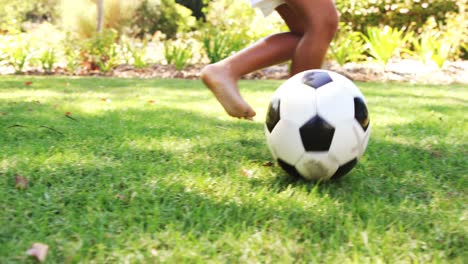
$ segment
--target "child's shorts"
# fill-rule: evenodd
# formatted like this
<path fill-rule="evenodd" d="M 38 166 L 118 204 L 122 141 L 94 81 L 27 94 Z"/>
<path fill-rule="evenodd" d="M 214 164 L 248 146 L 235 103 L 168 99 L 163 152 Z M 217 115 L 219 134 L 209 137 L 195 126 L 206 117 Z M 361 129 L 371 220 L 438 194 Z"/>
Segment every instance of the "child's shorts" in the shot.
<path fill-rule="evenodd" d="M 270 14 L 280 5 L 285 3 L 285 0 L 250 0 L 252 7 L 260 9 L 264 15 L 264 16 L 268 16 Z"/>

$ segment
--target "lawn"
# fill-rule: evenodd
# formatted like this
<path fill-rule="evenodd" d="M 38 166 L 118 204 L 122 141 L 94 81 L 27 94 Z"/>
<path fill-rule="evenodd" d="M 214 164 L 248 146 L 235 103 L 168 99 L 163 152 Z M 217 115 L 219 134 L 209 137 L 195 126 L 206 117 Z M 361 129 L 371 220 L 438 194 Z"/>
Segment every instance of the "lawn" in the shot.
<path fill-rule="evenodd" d="M 159 263 L 448 263 L 467 262 L 467 133 L 468 87 L 464 86 L 358 83 L 367 100 L 372 124 L 372 135 L 366 154 L 350 174 L 335 182 L 316 184 L 289 178 L 272 160 L 265 143 L 263 124 L 270 96 L 281 81 L 241 81 L 241 91 L 259 114 L 254 122 L 229 118 L 201 82 L 188 80 L 141 80 L 135 79 L 7 76 L 0 79 L 0 263 L 35 263 L 25 252 L 37 241 L 50 246 L 46 263 Z"/>

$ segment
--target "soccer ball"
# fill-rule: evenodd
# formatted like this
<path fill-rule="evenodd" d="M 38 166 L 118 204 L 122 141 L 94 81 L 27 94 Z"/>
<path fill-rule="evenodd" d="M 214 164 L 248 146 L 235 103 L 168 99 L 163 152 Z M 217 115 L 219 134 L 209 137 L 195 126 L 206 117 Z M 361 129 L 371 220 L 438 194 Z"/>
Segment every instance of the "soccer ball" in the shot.
<path fill-rule="evenodd" d="M 371 127 L 365 98 L 359 89 L 351 80 L 337 73 L 324 70 L 309 70 L 297 74 L 285 81 L 273 94 L 268 109 L 265 125 L 266 142 L 274 158 L 283 169 L 290 175 L 302 177 L 308 180 L 326 180 L 339 178 L 351 171 L 365 151 L 369 140 Z"/>

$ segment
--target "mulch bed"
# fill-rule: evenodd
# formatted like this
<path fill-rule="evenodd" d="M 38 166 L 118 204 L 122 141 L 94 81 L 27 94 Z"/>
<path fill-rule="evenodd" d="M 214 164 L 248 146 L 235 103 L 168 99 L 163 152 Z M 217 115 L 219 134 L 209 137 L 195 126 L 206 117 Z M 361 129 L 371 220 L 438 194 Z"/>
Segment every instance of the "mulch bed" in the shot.
<path fill-rule="evenodd" d="M 413 60 L 401 60 L 388 63 L 386 66 L 371 62 L 358 64 L 354 63 L 349 63 L 342 66 L 332 63 L 325 63 L 323 69 L 334 71 L 344 75 L 354 81 L 399 82 L 429 84 L 451 84 L 455 83 L 464 84 L 468 84 L 468 61 L 461 61 L 446 63 L 441 69 L 434 65 L 429 65 Z M 204 65 L 195 65 L 189 66 L 182 70 L 178 70 L 172 65 L 155 64 L 145 68 L 137 69 L 130 65 L 121 65 L 109 72 L 105 73 L 94 71 L 83 71 L 73 75 L 84 76 L 106 76 L 126 78 L 162 78 L 199 79 L 199 75 L 200 71 Z M 284 80 L 289 77 L 287 64 L 283 64 L 266 68 L 246 75 L 242 79 L 255 80 L 263 80 L 267 79 Z M 25 75 L 43 75 L 46 74 L 37 69 L 32 68 L 25 71 Z M 6 67 L 0 68 L 0 75 L 13 74 L 13 69 Z M 71 75 L 61 68 L 56 68 L 52 75 Z"/>
<path fill-rule="evenodd" d="M 388 63 L 385 67 L 377 63 L 354 64 L 350 63 L 343 66 L 330 63 L 326 63 L 323 68 L 337 72 L 346 76 L 354 81 L 385 81 L 414 83 L 431 84 L 450 84 L 455 83 L 468 84 L 468 61 L 462 61 L 447 63 L 443 68 L 439 68 L 435 65 L 426 65 L 417 61 L 411 60 L 402 60 Z M 174 66 L 157 64 L 144 69 L 135 69 L 131 66 L 121 65 L 106 75 L 119 77 L 160 78 L 170 78 L 199 79 L 199 74 L 203 65 L 190 66 L 180 71 L 176 70 Z M 259 79 L 263 80 L 267 79 L 284 80 L 289 77 L 288 69 L 288 65 L 284 64 L 266 68 L 246 75 L 242 78 L 252 80 Z"/>

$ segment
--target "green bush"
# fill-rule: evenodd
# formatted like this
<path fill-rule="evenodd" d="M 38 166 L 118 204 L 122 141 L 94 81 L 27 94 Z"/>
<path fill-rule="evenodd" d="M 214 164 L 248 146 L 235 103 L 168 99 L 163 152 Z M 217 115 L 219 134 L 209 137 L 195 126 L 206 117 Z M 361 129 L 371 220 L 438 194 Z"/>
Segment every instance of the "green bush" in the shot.
<path fill-rule="evenodd" d="M 82 61 L 82 65 L 88 70 L 98 70 L 106 72 L 118 65 L 119 60 L 117 50 L 117 45 L 116 43 L 118 35 L 116 31 L 107 29 L 102 32 L 97 34 L 92 38 L 85 41 L 83 43 L 80 54 Z"/>
<path fill-rule="evenodd" d="M 242 36 L 248 44 L 258 40 L 260 38 L 282 31 L 286 31 L 287 28 L 280 16 L 276 12 L 265 18 L 259 10 L 251 8 L 247 1 L 216 0 L 209 3 L 206 9 L 206 22 L 201 25 L 202 28 L 208 28 L 222 34 L 234 34 Z"/>
<path fill-rule="evenodd" d="M 19 33 L 21 30 L 21 23 L 25 20 L 27 12 L 33 8 L 33 4 L 31 1 L 13 0 L 0 0 L 0 32 L 7 33 Z"/>
<path fill-rule="evenodd" d="M 339 31 L 336 35 L 330 46 L 329 51 L 329 56 L 337 62 L 338 64 L 343 65 L 348 62 L 356 62 L 364 60 L 366 56 L 364 55 L 366 49 L 362 38 L 360 33 L 352 31 L 351 27 L 345 25 L 341 23 Z"/>
<path fill-rule="evenodd" d="M 205 5 L 204 2 L 204 0 L 176 0 L 177 3 L 182 5 L 188 8 L 192 11 L 193 14 L 197 19 L 204 18 L 203 9 Z"/>
<path fill-rule="evenodd" d="M 438 26 L 439 30 L 443 33 L 444 37 L 447 42 L 451 43 L 451 48 L 448 57 L 450 59 L 455 60 L 459 58 L 463 55 L 463 46 L 468 44 L 468 13 L 466 9 L 462 9 L 462 11 L 458 13 L 452 13 L 448 14 L 446 19 L 446 23 L 444 24 L 439 23 Z"/>
<path fill-rule="evenodd" d="M 147 41 L 145 40 L 141 42 L 137 42 L 133 41 L 126 37 L 122 37 L 120 41 L 120 46 L 119 53 L 123 58 L 126 64 L 133 65 L 137 68 L 144 68 L 147 64 L 145 58 L 147 50 Z"/>
<path fill-rule="evenodd" d="M 47 48 L 43 50 L 40 55 L 39 60 L 41 64 L 42 69 L 47 73 L 48 73 L 52 72 L 55 62 L 56 64 L 57 57 L 55 49 L 51 48 Z"/>
<path fill-rule="evenodd" d="M 174 37 L 179 32 L 184 32 L 193 28 L 196 24 L 195 18 L 191 16 L 191 11 L 187 8 L 176 3 L 175 0 L 143 0 L 135 12 L 134 18 L 132 21 L 134 34 L 137 36 L 142 37 L 147 34 L 153 35 L 155 32 L 160 31 L 170 38 Z"/>
<path fill-rule="evenodd" d="M 47 21 L 48 22 L 56 22 L 59 17 L 59 4 L 58 6 L 60 0 L 32 0 L 34 1 L 28 0 L 30 1 L 23 1 L 32 3 L 31 9 L 27 10 L 25 20 L 28 21 L 39 23 Z"/>
<path fill-rule="evenodd" d="M 460 58 L 464 60 L 468 60 L 468 43 L 463 43 L 460 48 L 461 52 Z"/>
<path fill-rule="evenodd" d="M 209 3 L 206 10 L 206 22 L 201 24 L 201 30 L 200 41 L 203 43 L 206 55 L 211 63 L 216 62 L 245 47 L 255 41 L 265 36 L 285 30 L 286 28 L 284 23 L 277 13 L 266 18 L 257 10 L 251 9 L 247 1 L 218 0 Z"/>
<path fill-rule="evenodd" d="M 61 20 L 61 26 L 66 30 L 78 34 L 79 37 L 84 38 L 91 38 L 94 36 L 97 29 L 97 7 L 95 1 L 91 0 L 82 0 L 78 1 L 70 0 L 61 0 L 60 10 L 62 15 Z M 104 1 L 104 28 L 113 30 L 120 34 L 122 34 L 130 25 L 132 19 L 139 4 L 139 0 L 130 1 L 112 0 Z"/>
<path fill-rule="evenodd" d="M 0 0 L 0 33 L 18 33 L 23 31 L 22 26 L 25 21 L 39 22 L 48 21 L 55 21 L 58 13 L 57 6 L 58 0 L 31 0 L 27 1 L 19 0 Z"/>
<path fill-rule="evenodd" d="M 112 0 L 104 1 L 104 22 L 105 28 L 115 30 L 120 34 L 127 34 L 142 37 L 148 34 L 152 35 L 157 31 L 161 31 L 169 37 L 173 37 L 178 32 L 187 31 L 196 25 L 195 17 L 191 17 L 191 11 L 181 5 L 176 4 L 175 0 L 134 0 L 130 1 Z M 89 0 L 74 1 L 70 0 L 62 0 L 61 4 L 62 18 L 62 22 L 65 28 L 73 32 L 77 32 L 81 37 L 91 38 L 96 30 L 97 20 L 97 9 L 95 1 Z"/>
<path fill-rule="evenodd" d="M 367 27 L 376 26 L 389 26 L 393 28 L 404 28 L 413 27 L 418 28 L 424 25 L 429 17 L 433 17 L 438 21 L 445 21 L 447 13 L 455 12 L 459 12 L 461 2 L 466 0 L 426 0 L 422 1 L 408 0 L 374 0 L 370 1 L 366 0 L 337 0 L 336 5 L 341 15 L 341 21 L 352 26 L 354 31 L 365 32 Z"/>
<path fill-rule="evenodd" d="M 435 62 L 440 68 L 448 60 L 452 59 L 453 60 L 457 59 L 461 54 L 464 42 L 466 43 L 468 35 L 468 21 L 461 20 L 459 15 L 453 15 L 448 17 L 446 26 L 438 23 L 433 19 L 429 19 L 422 29 L 418 37 L 412 40 L 412 50 L 411 54 L 414 55 L 422 61 L 426 63 L 431 62 Z"/>
<path fill-rule="evenodd" d="M 4 55 L 4 59 L 7 65 L 12 66 L 17 74 L 22 73 L 24 68 L 29 62 L 32 56 L 32 52 L 30 40 L 29 36 L 26 34 L 18 34 L 16 35 L 8 36 L 2 38 L 3 45 L 2 46 L 2 52 Z"/>
<path fill-rule="evenodd" d="M 410 32 L 405 34 L 403 30 L 396 29 L 389 26 L 385 26 L 384 28 L 376 27 L 368 27 L 365 34 L 360 34 L 366 43 L 369 54 L 378 61 L 386 65 L 393 56 L 398 55 L 398 50 L 404 47 L 409 38 L 412 36 Z"/>
<path fill-rule="evenodd" d="M 72 34 L 68 31 L 65 37 L 62 41 L 63 53 L 66 65 L 66 69 L 69 73 L 74 74 L 77 70 L 81 63 L 81 43 L 79 39 L 77 38 L 75 34 Z"/>
<path fill-rule="evenodd" d="M 219 34 L 213 31 L 206 31 L 203 38 L 203 46 L 210 63 L 214 63 L 219 61 L 229 56 L 233 53 L 241 49 L 246 46 L 247 42 L 241 35 L 233 34 Z"/>
<path fill-rule="evenodd" d="M 192 44 L 188 41 L 166 41 L 164 44 L 164 54 L 167 64 L 171 65 L 175 65 L 177 70 L 181 70 L 187 66 L 190 62 L 193 57 L 193 52 L 191 48 Z"/>

